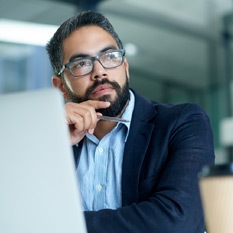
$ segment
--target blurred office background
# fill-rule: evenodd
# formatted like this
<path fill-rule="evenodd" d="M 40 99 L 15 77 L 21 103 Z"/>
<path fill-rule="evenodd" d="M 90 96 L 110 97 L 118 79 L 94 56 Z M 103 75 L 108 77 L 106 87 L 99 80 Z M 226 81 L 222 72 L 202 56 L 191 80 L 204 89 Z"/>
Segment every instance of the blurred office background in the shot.
<path fill-rule="evenodd" d="M 17 0 L 0 0 L 0 94 L 51 87 L 52 70 L 44 46 L 59 25 L 65 20 L 76 12 L 88 9 L 93 9 L 103 13 L 109 18 L 117 31 L 125 46 L 130 66 L 131 86 L 142 94 L 155 101 L 171 103 L 196 102 L 202 106 L 208 114 L 214 131 L 215 140 L 216 158 L 217 163 L 225 162 L 230 156 L 225 147 L 221 142 L 220 131 L 220 122 L 226 117 L 232 117 L 233 87 L 232 83 L 233 73 L 232 61 L 233 41 L 233 0 L 124 0 Z"/>

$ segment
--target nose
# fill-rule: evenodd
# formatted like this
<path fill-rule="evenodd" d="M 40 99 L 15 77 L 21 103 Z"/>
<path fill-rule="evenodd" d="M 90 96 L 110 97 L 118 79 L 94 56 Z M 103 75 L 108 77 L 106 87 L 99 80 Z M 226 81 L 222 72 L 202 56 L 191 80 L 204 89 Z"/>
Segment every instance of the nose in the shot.
<path fill-rule="evenodd" d="M 95 60 L 93 63 L 93 69 L 91 74 L 91 78 L 92 80 L 105 78 L 107 77 L 107 73 L 105 68 L 104 68 L 100 62 L 101 61 Z"/>

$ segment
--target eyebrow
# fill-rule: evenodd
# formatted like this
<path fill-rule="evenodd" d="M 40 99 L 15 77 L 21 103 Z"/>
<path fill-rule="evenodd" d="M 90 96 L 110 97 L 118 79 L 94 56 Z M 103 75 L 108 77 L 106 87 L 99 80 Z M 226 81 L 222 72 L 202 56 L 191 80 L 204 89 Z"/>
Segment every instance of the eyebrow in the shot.
<path fill-rule="evenodd" d="M 75 54 L 70 57 L 69 62 L 70 62 L 76 59 L 81 58 L 85 58 L 90 57 L 89 54 L 81 53 L 77 53 L 79 54 Z M 108 46 L 99 51 L 98 55 L 99 54 L 105 52 L 109 50 L 114 50 L 119 48 L 114 47 L 116 46 L 111 45 L 109 46 Z"/>

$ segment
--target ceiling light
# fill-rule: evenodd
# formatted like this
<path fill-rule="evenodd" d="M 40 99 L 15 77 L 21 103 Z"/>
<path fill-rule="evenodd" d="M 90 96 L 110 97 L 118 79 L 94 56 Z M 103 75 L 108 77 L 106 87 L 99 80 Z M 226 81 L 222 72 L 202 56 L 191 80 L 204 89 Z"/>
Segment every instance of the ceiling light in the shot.
<path fill-rule="evenodd" d="M 35 45 L 40 46 L 45 46 L 57 29 L 58 27 L 53 25 L 49 25 L 25 22 L 11 20 L 5 19 L 0 19 L 0 41 L 7 42 L 23 44 Z"/>

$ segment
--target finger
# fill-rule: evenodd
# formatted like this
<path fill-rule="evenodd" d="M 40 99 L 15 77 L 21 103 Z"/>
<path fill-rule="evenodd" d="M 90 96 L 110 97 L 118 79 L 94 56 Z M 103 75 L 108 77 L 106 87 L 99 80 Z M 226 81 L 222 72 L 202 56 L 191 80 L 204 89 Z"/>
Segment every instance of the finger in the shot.
<path fill-rule="evenodd" d="M 69 126 L 70 132 L 74 132 L 75 131 L 77 133 L 81 132 L 85 130 L 85 126 L 83 121 L 83 117 L 79 115 L 73 114 L 71 116 L 70 114 L 67 118 L 67 123 Z"/>
<path fill-rule="evenodd" d="M 88 130 L 87 133 L 89 134 L 93 134 L 94 132 L 94 128 L 92 128 Z"/>
<path fill-rule="evenodd" d="M 96 108 L 85 105 L 75 104 L 67 104 L 66 109 L 66 114 L 67 124 L 72 125 L 72 127 L 70 127 L 70 132 L 74 131 L 74 130 L 81 133 L 81 132 L 90 130 L 90 133 L 92 133 L 96 126 L 97 122 L 97 114 L 95 109 Z"/>
<path fill-rule="evenodd" d="M 83 130 L 87 130 L 91 128 L 95 128 L 96 126 L 97 120 L 97 116 L 96 111 L 94 107 L 86 106 L 80 106 L 77 108 L 73 109 L 72 116 L 73 114 L 73 120 L 74 120 L 76 124 L 82 124 L 83 126 Z"/>
<path fill-rule="evenodd" d="M 93 100 L 89 100 L 84 103 L 86 104 L 88 104 L 86 105 L 91 106 L 95 108 L 96 109 L 108 108 L 109 107 L 111 103 L 109 102 L 101 101 Z"/>
<path fill-rule="evenodd" d="M 66 112 L 68 117 L 73 115 L 72 119 L 73 119 L 71 123 L 76 123 L 75 116 L 80 116 L 83 118 L 83 122 L 84 126 L 83 129 L 95 128 L 96 127 L 97 119 L 97 115 L 96 110 L 100 108 L 105 108 L 110 106 L 110 102 L 97 101 L 89 100 L 91 101 L 87 101 L 77 104 L 79 103 L 74 103 L 70 102 L 66 104 Z"/>

